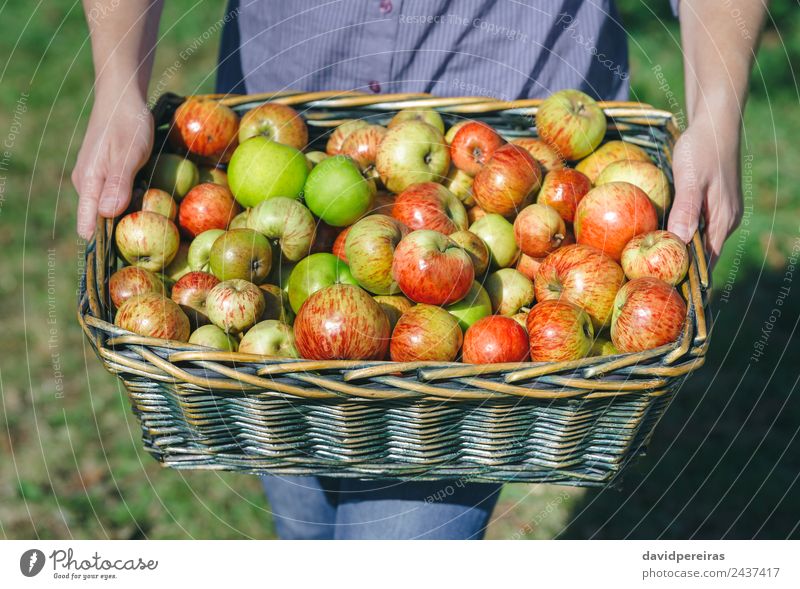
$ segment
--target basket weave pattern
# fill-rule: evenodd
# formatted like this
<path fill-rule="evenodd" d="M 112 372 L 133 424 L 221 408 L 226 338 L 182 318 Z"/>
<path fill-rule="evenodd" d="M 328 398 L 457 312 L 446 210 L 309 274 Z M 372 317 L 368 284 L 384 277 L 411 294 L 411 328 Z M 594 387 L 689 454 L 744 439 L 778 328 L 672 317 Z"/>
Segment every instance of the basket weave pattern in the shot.
<path fill-rule="evenodd" d="M 78 315 L 85 334 L 106 368 L 124 381 L 134 411 L 141 424 L 146 449 L 167 467 L 376 478 L 428 479 L 469 478 L 473 480 L 545 482 L 584 486 L 609 485 L 632 459 L 643 453 L 655 426 L 685 375 L 702 365 L 708 344 L 705 308 L 710 284 L 701 238 L 697 234 L 690 247 L 691 264 L 682 291 L 688 305 L 688 318 L 677 342 L 644 352 L 556 363 L 526 363 L 476 366 L 457 363 L 281 360 L 245 354 L 214 351 L 199 346 L 138 336 L 114 326 L 107 283 L 118 264 L 113 242 L 114 221 L 101 222 L 86 252 L 86 274 L 82 282 Z M 268 99 L 290 104 L 307 118 L 313 145 L 321 149 L 329 131 L 345 118 L 365 118 L 385 124 L 398 109 L 414 106 L 437 108 L 449 124 L 466 117 L 482 120 L 509 137 L 536 135 L 533 120 L 539 100 L 499 102 L 479 97 L 443 98 L 414 94 L 380 96 L 329 92 L 218 97 L 241 114 Z M 609 120 L 608 139 L 621 138 L 643 147 L 671 178 L 671 151 L 679 132 L 671 113 L 637 103 L 601 103 Z M 154 108 L 154 117 L 162 135 L 182 97 L 166 94 Z"/>

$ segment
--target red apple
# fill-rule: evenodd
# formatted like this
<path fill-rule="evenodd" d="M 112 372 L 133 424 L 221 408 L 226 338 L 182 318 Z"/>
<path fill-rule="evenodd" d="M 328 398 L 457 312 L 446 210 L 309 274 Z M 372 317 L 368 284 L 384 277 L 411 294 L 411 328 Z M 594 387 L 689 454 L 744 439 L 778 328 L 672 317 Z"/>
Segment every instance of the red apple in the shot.
<path fill-rule="evenodd" d="M 568 160 L 577 160 L 590 154 L 601 142 L 606 132 L 607 124 L 605 114 L 594 99 L 579 90 L 568 89 L 555 92 L 541 103 L 536 114 L 536 126 L 539 136 L 559 153 L 561 157 Z"/>
<path fill-rule="evenodd" d="M 429 230 L 419 230 L 409 234 L 400 241 L 395 250 L 392 268 L 392 276 L 406 296 L 415 302 L 436 305 L 446 305 L 457 302 L 466 296 L 472 285 L 474 278 L 474 267 L 469 254 L 448 237 L 441 233 Z"/>
<path fill-rule="evenodd" d="M 669 181 L 665 173 L 657 166 L 649 161 L 625 160 L 620 160 L 607 165 L 596 179 L 595 184 L 600 185 L 610 182 L 624 181 L 632 183 L 642 189 L 653 203 L 660 217 L 663 217 L 671 202 L 671 190 Z"/>
<path fill-rule="evenodd" d="M 559 247 L 564 239 L 566 232 L 565 222 L 556 209 L 546 204 L 535 203 L 524 208 L 514 221 L 514 232 L 516 241 L 523 254 L 536 258 L 544 257 Z"/>
<path fill-rule="evenodd" d="M 172 196 L 167 192 L 163 190 L 155 188 L 150 188 L 143 194 L 142 199 L 141 210 L 154 212 L 162 215 L 175 222 L 177 211 L 177 206 Z"/>
<path fill-rule="evenodd" d="M 171 296 L 172 300 L 180 305 L 189 318 L 194 329 L 209 322 L 206 310 L 206 300 L 210 290 L 220 282 L 218 278 L 208 273 L 200 271 L 194 271 L 185 275 L 173 285 Z"/>
<path fill-rule="evenodd" d="M 599 250 L 588 246 L 578 245 L 571 245 L 560 248 L 548 256 L 542 263 L 535 277 L 535 294 L 538 301 L 563 299 L 571 302 L 586 310 L 596 328 L 601 328 L 609 323 L 613 309 L 614 297 L 625 280 L 622 268 L 611 258 Z"/>
<path fill-rule="evenodd" d="M 461 347 L 463 337 L 461 329 L 456 318 L 440 307 L 422 304 L 413 307 L 402 314 L 392 333 L 390 348 L 391 360 L 398 362 L 435 361 L 451 362 L 455 360 Z"/>
<path fill-rule="evenodd" d="M 217 184 L 209 183 L 203 183 L 192 188 L 182 201 L 179 210 L 178 221 L 180 227 L 184 233 L 192 238 L 209 229 L 226 229 L 233 218 L 241 212 L 241 208 L 228 188 Z"/>
<path fill-rule="evenodd" d="M 463 347 L 463 362 L 473 364 L 485 364 L 515 362 L 523 362 L 528 360 L 530 351 L 528 335 L 525 329 L 515 319 L 501 316 L 490 316 L 479 320 L 465 332 Z"/>
<path fill-rule="evenodd" d="M 390 215 L 397 195 L 381 190 L 376 193 L 372 207 L 366 215 L 379 214 Z"/>
<path fill-rule="evenodd" d="M 491 258 L 487 244 L 478 235 L 467 230 L 464 230 L 451 233 L 449 237 L 466 251 L 469 255 L 473 263 L 476 277 L 482 277 L 488 268 Z"/>
<path fill-rule="evenodd" d="M 152 271 L 159 271 L 170 263 L 176 255 L 180 244 L 180 236 L 174 223 L 162 215 L 148 211 L 137 211 L 124 216 L 119 222 L 115 230 L 115 241 L 118 252 L 128 263 Z"/>
<path fill-rule="evenodd" d="M 535 362 L 556 362 L 580 359 L 588 355 L 591 349 L 594 332 L 590 318 L 586 312 L 576 305 L 565 301 L 549 300 L 537 303 L 528 314 L 527 327 L 530 344 L 531 360 Z"/>
<path fill-rule="evenodd" d="M 357 129 L 348 134 L 341 146 L 339 153 L 351 157 L 356 163 L 364 175 L 369 178 L 378 178 L 375 168 L 375 164 L 379 145 L 387 133 L 387 129 L 383 126 L 371 124 L 371 125 Z"/>
<path fill-rule="evenodd" d="M 111 299 L 115 307 L 120 307 L 125 301 L 134 296 L 147 293 L 157 293 L 163 295 L 165 290 L 163 281 L 155 274 L 142 268 L 135 266 L 126 266 L 115 272 L 109 279 L 108 286 Z"/>
<path fill-rule="evenodd" d="M 236 146 L 239 127 L 239 118 L 233 110 L 217 101 L 198 98 L 189 98 L 176 109 L 174 121 L 169 133 L 170 142 L 178 149 L 185 150 L 213 161 L 227 162 Z"/>
<path fill-rule="evenodd" d="M 525 137 L 512 140 L 511 142 L 527 150 L 530 154 L 540 165 L 544 173 L 548 173 L 554 170 L 563 169 L 565 165 L 563 160 L 556 151 L 541 139 L 529 137 Z"/>
<path fill-rule="evenodd" d="M 265 309 L 265 301 L 261 288 L 245 280 L 236 279 L 221 282 L 212 288 L 206 298 L 206 311 L 208 318 L 211 322 L 227 332 L 235 334 L 246 331 L 261 319 Z"/>
<path fill-rule="evenodd" d="M 576 239 L 579 244 L 592 246 L 611 256 L 616 261 L 620 261 L 623 248 L 635 236 L 642 233 L 656 230 L 658 226 L 658 217 L 654 206 L 645 193 L 633 184 L 622 182 L 614 182 L 595 187 L 581 200 L 576 211 L 574 227 Z"/>
<path fill-rule="evenodd" d="M 675 288 L 663 281 L 656 278 L 638 278 L 630 281 L 619 290 L 614 303 L 614 311 L 611 326 L 611 335 L 614 346 L 621 352 L 636 352 L 654 348 L 676 340 L 682 330 L 687 313 L 686 303 Z"/>
<path fill-rule="evenodd" d="M 336 127 L 331 134 L 327 142 L 326 148 L 326 152 L 329 156 L 338 155 L 344 142 L 350 133 L 360 128 L 366 127 L 370 124 L 364 120 L 354 119 L 350 119 L 345 121 Z"/>
<path fill-rule="evenodd" d="M 454 166 L 465 172 L 470 176 L 474 177 L 480 170 L 492 157 L 495 151 L 505 143 L 501 136 L 487 124 L 477 121 L 471 121 L 460 127 L 450 143 L 451 159 Z"/>
<path fill-rule="evenodd" d="M 579 203 L 592 187 L 591 181 L 582 173 L 570 168 L 549 171 L 545 176 L 541 189 L 537 197 L 537 203 L 549 205 L 556 209 L 565 222 L 570 223 L 574 221 L 575 212 Z"/>
<path fill-rule="evenodd" d="M 344 262 L 349 264 L 345 251 L 346 238 L 352 226 L 346 228 L 339 233 L 334 241 L 331 251 L 335 255 Z"/>
<path fill-rule="evenodd" d="M 539 189 L 541 180 L 541 167 L 525 149 L 513 144 L 506 144 L 496 150 L 492 157 L 475 176 L 473 184 L 473 195 L 479 206 L 487 213 L 495 213 L 508 217 L 516 214 L 531 201 Z"/>
<path fill-rule="evenodd" d="M 303 358 L 319 360 L 381 360 L 385 358 L 388 350 L 390 334 L 389 320 L 377 302 L 361 288 L 353 285 L 335 284 L 314 293 L 301 306 L 294 322 L 294 332 L 298 350 Z"/>
<path fill-rule="evenodd" d="M 412 230 L 427 229 L 438 231 L 447 235 L 460 230 L 466 230 L 468 226 L 468 220 L 466 211 L 462 203 L 447 189 L 442 185 L 432 182 L 425 182 L 411 185 L 398 195 L 392 209 L 392 216 L 404 224 Z"/>
<path fill-rule="evenodd" d="M 522 253 L 516 265 L 516 269 L 531 280 L 534 280 L 540 266 L 544 260 L 544 258 L 533 258 Z"/>
<path fill-rule="evenodd" d="M 603 170 L 611 163 L 622 160 L 633 160 L 653 163 L 646 151 L 635 144 L 619 140 L 613 140 L 607 142 L 602 145 L 595 151 L 576 164 L 576 169 L 584 174 L 594 183 L 598 178 Z"/>
<path fill-rule="evenodd" d="M 631 239 L 622 251 L 621 264 L 626 276 L 630 279 L 649 277 L 658 278 L 673 286 L 681 282 L 685 276 L 689 265 L 689 255 L 685 244 L 678 236 L 668 231 L 659 230 L 638 235 Z"/>
<path fill-rule="evenodd" d="M 254 136 L 264 136 L 273 141 L 287 145 L 302 151 L 308 143 L 308 131 L 306 123 L 297 111 L 288 105 L 272 102 L 267 102 L 256 107 L 246 113 L 242 118 L 239 126 L 238 139 L 241 143 Z"/>
<path fill-rule="evenodd" d="M 132 297 L 122 303 L 116 314 L 114 322 L 118 327 L 146 337 L 187 342 L 190 334 L 190 322 L 186 315 L 175 302 L 158 293 L 149 292 Z"/>

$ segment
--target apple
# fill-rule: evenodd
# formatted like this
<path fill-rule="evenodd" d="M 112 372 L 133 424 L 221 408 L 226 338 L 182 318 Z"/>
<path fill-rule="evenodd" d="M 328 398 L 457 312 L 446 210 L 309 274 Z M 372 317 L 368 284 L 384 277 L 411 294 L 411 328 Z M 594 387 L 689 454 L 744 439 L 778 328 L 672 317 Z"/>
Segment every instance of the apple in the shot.
<path fill-rule="evenodd" d="M 243 353 L 249 353 L 263 356 L 289 358 L 299 358 L 292 326 L 277 320 L 271 319 L 257 323 L 246 332 L 239 343 L 238 352 Z"/>
<path fill-rule="evenodd" d="M 457 358 L 463 339 L 462 331 L 455 317 L 440 307 L 424 304 L 419 304 L 406 311 L 400 318 L 392 333 L 390 345 L 390 354 L 392 361 L 399 362 L 433 361 L 452 362 Z"/>
<path fill-rule="evenodd" d="M 535 119 L 538 135 L 556 151 L 565 160 L 578 160 L 588 155 L 598 147 L 606 133 L 607 125 L 605 114 L 594 99 L 579 90 L 569 89 L 553 93 L 539 105 Z"/>
<path fill-rule="evenodd" d="M 203 346 L 229 352 L 236 352 L 238 349 L 238 343 L 236 339 L 215 325 L 207 324 L 199 327 L 191 333 L 188 341 L 192 344 Z"/>
<path fill-rule="evenodd" d="M 516 241 L 523 254 L 535 258 L 542 258 L 559 247 L 562 243 L 566 233 L 566 224 L 556 209 L 546 204 L 535 203 L 524 208 L 515 219 L 513 227 Z"/>
<path fill-rule="evenodd" d="M 490 253 L 491 265 L 495 268 L 503 268 L 513 266 L 521 253 L 515 240 L 513 224 L 499 214 L 487 214 L 473 223 L 468 230 L 481 238 L 486 245 Z"/>
<path fill-rule="evenodd" d="M 595 182 L 597 186 L 611 182 L 628 182 L 635 185 L 644 191 L 655 207 L 659 217 L 662 219 L 671 202 L 671 192 L 669 180 L 664 172 L 657 166 L 649 161 L 627 160 L 613 162 L 606 166 L 597 178 Z"/>
<path fill-rule="evenodd" d="M 463 299 L 471 288 L 474 278 L 474 268 L 469 254 L 444 234 L 429 230 L 419 230 L 410 233 L 401 240 L 395 250 L 392 265 L 392 275 L 403 293 L 414 302 L 435 305 L 448 305 Z"/>
<path fill-rule="evenodd" d="M 467 330 L 464 336 L 463 351 L 463 362 L 471 364 L 485 364 L 528 361 L 530 351 L 530 346 L 527 332 L 517 321 L 511 318 L 500 316 L 489 316 L 478 321 Z"/>
<path fill-rule="evenodd" d="M 288 105 L 272 102 L 267 102 L 256 107 L 246 113 L 242 118 L 239 126 L 238 139 L 240 144 L 252 137 L 261 136 L 276 142 L 293 147 L 298 150 L 303 150 L 308 143 L 308 131 L 306 123 L 297 111 Z"/>
<path fill-rule="evenodd" d="M 258 284 L 264 282 L 270 271 L 272 263 L 272 249 L 266 237 L 251 229 L 243 228 L 230 230 L 219 236 L 212 245 L 209 254 L 209 266 L 212 273 L 221 280 L 241 279 Z"/>
<path fill-rule="evenodd" d="M 390 128 L 380 145 L 376 159 L 376 168 L 383 183 L 390 192 L 400 193 L 411 184 L 423 182 L 444 180 L 449 169 L 450 161 L 450 152 L 440 130 L 426 123 L 415 120 L 409 120 Z"/>
<path fill-rule="evenodd" d="M 397 322 L 402 314 L 409 309 L 415 304 L 402 295 L 379 295 L 372 297 L 380 306 L 387 316 L 390 326 L 390 330 L 393 330 Z"/>
<path fill-rule="evenodd" d="M 537 197 L 537 203 L 552 206 L 567 224 L 574 221 L 575 212 L 580 201 L 589 191 L 592 187 L 591 181 L 582 173 L 571 168 L 562 168 L 547 173 Z"/>
<path fill-rule="evenodd" d="M 389 320 L 379 304 L 362 289 L 354 285 L 336 284 L 313 293 L 301 306 L 294 323 L 294 332 L 298 350 L 303 358 L 319 360 L 381 360 L 385 358 L 388 350 L 390 334 Z"/>
<path fill-rule="evenodd" d="M 220 281 L 217 277 L 203 271 L 195 271 L 187 274 L 176 282 L 173 286 L 170 299 L 179 304 L 190 320 L 191 325 L 196 328 L 209 322 L 206 307 L 206 300 L 209 293 Z"/>
<path fill-rule="evenodd" d="M 591 356 L 607 356 L 619 354 L 619 352 L 612 342 L 605 337 L 597 336 L 593 342 L 589 354 Z"/>
<path fill-rule="evenodd" d="M 558 170 L 565 167 L 564 161 L 555 150 L 546 143 L 540 139 L 531 137 L 523 137 L 514 139 L 510 142 L 521 147 L 522 147 L 541 165 L 542 171 L 546 174 L 554 170 Z"/>
<path fill-rule="evenodd" d="M 492 157 L 480 170 L 476 175 L 473 182 L 473 194 L 476 201 L 485 212 L 498 214 L 508 217 L 516 214 L 523 208 L 529 204 L 539 189 L 541 180 L 541 167 L 524 148 L 513 144 L 506 144 L 495 151 Z"/>
<path fill-rule="evenodd" d="M 470 121 L 459 129 L 450 143 L 451 160 L 454 166 L 473 178 L 492 157 L 496 150 L 506 142 L 495 130 L 485 123 L 477 121 Z"/>
<path fill-rule="evenodd" d="M 236 147 L 239 124 L 239 116 L 231 109 L 215 100 L 191 97 L 184 102 L 176 109 L 169 133 L 169 139 L 172 145 L 180 150 L 185 150 L 208 159 L 223 162 L 228 161 L 231 151 Z"/>
<path fill-rule="evenodd" d="M 190 247 L 190 243 L 186 241 L 181 241 L 177 252 L 170 263 L 163 269 L 163 274 L 169 281 L 173 282 L 177 280 L 187 273 L 191 271 L 188 260 L 188 252 Z"/>
<path fill-rule="evenodd" d="M 228 180 L 226 171 L 220 168 L 209 166 L 201 166 L 199 169 L 198 183 L 214 183 L 228 188 Z"/>
<path fill-rule="evenodd" d="M 247 228 L 247 222 L 251 209 L 246 209 L 234 217 L 228 225 L 228 229 L 236 229 Z"/>
<path fill-rule="evenodd" d="M 363 174 L 369 178 L 378 178 L 375 168 L 375 163 L 379 146 L 388 131 L 384 126 L 371 124 L 354 130 L 345 138 L 339 151 L 340 154 L 349 157 L 356 163 Z"/>
<path fill-rule="evenodd" d="M 273 255 L 274 262 L 273 267 L 267 279 L 267 283 L 277 285 L 286 295 L 288 305 L 288 280 L 296 264 L 295 262 L 289 262 L 283 259 L 283 256 L 279 255 Z"/>
<path fill-rule="evenodd" d="M 121 328 L 146 337 L 186 342 L 190 334 L 190 323 L 188 318 L 177 304 L 162 294 L 153 292 L 149 292 L 134 296 L 124 301 L 118 309 L 113 323 Z"/>
<path fill-rule="evenodd" d="M 116 226 L 115 239 L 117 250 L 124 259 L 131 265 L 138 266 L 154 272 L 160 270 L 169 264 L 176 255 L 179 247 L 180 241 L 178 230 L 174 223 L 164 216 L 157 213 L 146 211 L 137 211 L 124 216 Z"/>
<path fill-rule="evenodd" d="M 169 193 L 163 190 L 156 188 L 150 188 L 143 193 L 141 205 L 141 210 L 154 212 L 162 215 L 175 222 L 177 211 L 177 206 L 175 201 Z"/>
<path fill-rule="evenodd" d="M 647 277 L 634 279 L 624 285 L 617 294 L 614 304 L 614 310 L 611 325 L 611 336 L 613 344 L 621 352 L 637 352 L 657 347 L 675 341 L 681 333 L 687 314 L 686 303 L 675 288 L 662 280 Z"/>
<path fill-rule="evenodd" d="M 427 229 L 441 232 L 447 235 L 457 231 L 464 230 L 468 227 L 467 213 L 462 203 L 446 188 L 440 184 L 432 182 L 412 184 L 396 197 L 391 215 L 412 230 Z"/>
<path fill-rule="evenodd" d="M 609 323 L 613 309 L 614 297 L 625 280 L 622 268 L 612 259 L 601 251 L 591 247 L 577 244 L 562 247 L 549 255 L 541 264 L 534 280 L 536 299 L 540 301 L 559 299 L 567 300 L 586 310 L 596 328 L 604 327 Z"/>
<path fill-rule="evenodd" d="M 334 241 L 334 242 L 330 252 L 346 263 L 349 263 L 345 250 L 346 239 L 352 227 L 352 226 L 345 228 L 339 233 Z"/>
<path fill-rule="evenodd" d="M 244 141 L 235 150 L 228 166 L 228 179 L 231 191 L 239 203 L 245 207 L 254 207 L 263 201 L 277 196 L 295 198 L 301 194 L 308 174 L 308 169 L 304 154 L 293 147 L 272 141 L 264 137 L 258 136 Z"/>
<path fill-rule="evenodd" d="M 352 159 L 343 155 L 337 155 L 324 159 L 309 174 L 304 187 L 305 204 L 314 214 L 328 224 L 337 227 L 342 227 L 352 224 L 370 209 L 375 195 L 374 187 L 362 175 L 358 167 Z"/>
<path fill-rule="evenodd" d="M 515 314 L 510 318 L 517 322 L 520 326 L 524 328 L 527 335 L 527 318 L 530 310 L 526 310 Z"/>
<path fill-rule="evenodd" d="M 320 151 L 311 151 L 305 153 L 307 163 L 310 171 L 315 166 L 323 160 L 329 157 L 327 153 Z"/>
<path fill-rule="evenodd" d="M 233 279 L 221 282 L 212 288 L 206 298 L 206 312 L 210 321 L 228 333 L 236 334 L 244 332 L 261 319 L 265 309 L 265 300 L 262 292 L 259 287 L 248 281 L 239 279 Z"/>
<path fill-rule="evenodd" d="M 468 218 L 470 225 L 474 224 L 478 220 L 482 218 L 488 214 L 479 206 L 475 204 L 475 206 L 470 207 L 467 211 Z"/>
<path fill-rule="evenodd" d="M 548 300 L 537 303 L 530 311 L 527 320 L 527 328 L 530 344 L 530 359 L 535 362 L 556 362 L 574 360 L 586 357 L 590 352 L 594 335 L 594 330 L 589 315 L 577 305 L 566 301 Z"/>
<path fill-rule="evenodd" d="M 212 246 L 219 237 L 225 233 L 225 229 L 211 229 L 201 233 L 193 239 L 189 247 L 187 258 L 189 269 L 196 271 L 210 271 L 210 254 Z"/>
<path fill-rule="evenodd" d="M 620 261 L 623 248 L 635 236 L 642 233 L 656 230 L 658 226 L 658 216 L 654 206 L 643 191 L 634 185 L 626 182 L 613 182 L 593 188 L 581 201 L 576 211 L 574 226 L 575 236 L 578 244 L 593 246 L 612 257 L 616 262 Z"/>
<path fill-rule="evenodd" d="M 351 119 L 345 121 L 336 127 L 331 134 L 327 142 L 326 151 L 327 155 L 331 156 L 340 154 L 342 145 L 348 136 L 357 129 L 363 128 L 369 125 L 367 121 L 356 119 Z"/>
<path fill-rule="evenodd" d="M 443 186 L 452 192 L 461 202 L 466 208 L 475 205 L 475 200 L 472 192 L 473 178 L 458 168 L 451 166 L 450 170 L 447 177 L 443 182 Z"/>
<path fill-rule="evenodd" d="M 180 201 L 199 181 L 199 172 L 195 163 L 177 154 L 162 153 L 154 160 L 150 160 L 145 168 L 145 175 L 150 187 L 164 190 Z"/>
<path fill-rule="evenodd" d="M 460 301 L 447 306 L 446 310 L 455 317 L 463 331 L 466 331 L 472 324 L 481 319 L 492 314 L 492 304 L 489 295 L 481 284 L 474 281 L 467 295 Z"/>
<path fill-rule="evenodd" d="M 389 123 L 387 128 L 391 129 L 405 122 L 411 121 L 416 122 L 423 122 L 435 128 L 441 133 L 445 132 L 444 123 L 440 115 L 437 111 L 430 109 L 412 107 L 398 111 Z"/>
<path fill-rule="evenodd" d="M 258 204 L 251 210 L 247 220 L 247 227 L 255 230 L 271 240 L 277 240 L 283 255 L 288 261 L 297 262 L 308 254 L 314 240 L 316 225 L 313 215 L 304 205 L 292 198 L 275 196 Z"/>
<path fill-rule="evenodd" d="M 658 278 L 673 286 L 683 281 L 689 266 L 689 255 L 685 244 L 678 236 L 668 231 L 659 230 L 638 235 L 632 238 L 624 248 L 621 255 L 621 265 L 626 276 L 630 279 L 649 277 Z"/>
<path fill-rule="evenodd" d="M 113 273 L 109 279 L 108 284 L 109 294 L 115 307 L 119 307 L 128 299 L 141 294 L 148 293 L 155 293 L 163 295 L 165 290 L 163 281 L 155 274 L 143 268 L 135 266 L 126 266 Z"/>
<path fill-rule="evenodd" d="M 342 232 L 342 228 L 332 226 L 320 220 L 316 219 L 316 227 L 315 236 L 310 249 L 310 253 L 331 252 L 337 237 Z"/>
<path fill-rule="evenodd" d="M 261 320 L 275 319 L 291 325 L 294 320 L 295 315 L 290 305 L 287 292 L 277 285 L 273 284 L 262 284 L 258 286 L 262 291 L 265 301 L 265 309 L 262 315 Z"/>
<path fill-rule="evenodd" d="M 376 192 L 376 195 L 372 207 L 367 215 L 380 214 L 391 215 L 391 211 L 394 205 L 396 195 L 382 190 Z"/>
<path fill-rule="evenodd" d="M 512 268 L 503 268 L 489 275 L 485 283 L 485 287 L 489 295 L 494 313 L 510 317 L 516 314 L 524 307 L 529 307 L 534 301 L 535 291 L 533 282 L 520 272 Z"/>
<path fill-rule="evenodd" d="M 450 144 L 458 131 L 465 125 L 473 121 L 469 119 L 465 119 L 457 122 L 448 128 L 445 134 L 445 139 L 448 144 Z"/>
<path fill-rule="evenodd" d="M 348 232 L 345 244 L 345 253 L 353 276 L 361 287 L 372 293 L 382 295 L 390 295 L 399 293 L 400 289 L 392 274 L 392 266 L 396 247 L 408 233 L 408 228 L 394 218 L 383 215 L 370 215 L 354 224 Z"/>
<path fill-rule="evenodd" d="M 349 284 L 354 285 L 358 284 L 352 275 L 348 265 L 331 253 L 315 253 L 301 260 L 293 269 L 288 279 L 288 296 L 291 307 L 296 314 L 303 302 L 312 294 L 324 288 L 334 284 Z"/>
<path fill-rule="evenodd" d="M 534 280 L 540 266 L 545 258 L 535 258 L 522 254 L 519 259 L 516 265 L 516 269 L 531 280 Z"/>
<path fill-rule="evenodd" d="M 476 277 L 482 277 L 488 268 L 491 259 L 489 250 L 485 242 L 479 236 L 472 232 L 467 230 L 462 230 L 451 233 L 449 237 L 466 251 L 469 255 L 472 261 Z"/>
<path fill-rule="evenodd" d="M 221 185 L 209 183 L 202 183 L 192 188 L 182 201 L 180 207 L 178 215 L 178 224 L 183 233 L 193 238 L 201 233 L 210 229 L 225 229 L 236 215 L 240 213 L 241 209 L 228 189 Z"/>
<path fill-rule="evenodd" d="M 646 151 L 635 144 L 619 140 L 612 140 L 605 143 L 594 152 L 584 159 L 577 163 L 576 169 L 584 174 L 594 183 L 604 169 L 611 163 L 621 160 L 633 160 L 653 163 Z"/>

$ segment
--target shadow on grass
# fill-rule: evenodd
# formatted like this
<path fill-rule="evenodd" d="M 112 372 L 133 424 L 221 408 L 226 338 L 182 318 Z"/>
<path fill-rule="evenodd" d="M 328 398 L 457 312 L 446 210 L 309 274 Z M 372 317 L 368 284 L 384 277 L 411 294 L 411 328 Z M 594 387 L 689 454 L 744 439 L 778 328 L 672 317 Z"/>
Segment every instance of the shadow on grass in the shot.
<path fill-rule="evenodd" d="M 706 365 L 684 383 L 656 429 L 647 456 L 631 467 L 618 490 L 589 491 L 574 505 L 572 520 L 558 538 L 717 539 L 777 539 L 800 538 L 800 395 L 797 389 L 800 376 L 800 343 L 793 337 L 800 317 L 800 267 L 794 269 L 791 258 L 783 268 L 762 271 L 760 262 L 739 259 L 738 276 L 727 300 L 720 296 L 727 281 L 735 276 L 730 269 L 715 273 L 715 296 L 711 306 L 714 322 Z M 753 357 L 763 343 L 763 357 Z"/>

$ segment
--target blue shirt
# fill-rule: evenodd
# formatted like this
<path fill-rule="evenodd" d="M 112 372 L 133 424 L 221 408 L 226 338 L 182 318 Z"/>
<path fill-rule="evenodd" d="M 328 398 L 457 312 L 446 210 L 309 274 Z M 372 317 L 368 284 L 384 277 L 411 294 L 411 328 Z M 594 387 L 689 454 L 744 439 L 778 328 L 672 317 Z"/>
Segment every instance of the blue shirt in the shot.
<path fill-rule="evenodd" d="M 281 90 L 354 90 L 377 93 L 426 92 L 444 96 L 479 95 L 505 100 L 545 96 L 562 88 L 577 88 L 599 99 L 628 99 L 628 71 L 627 36 L 612 0 L 290 0 L 232 0 L 223 33 L 217 84 L 219 92 L 254 93 Z"/>

